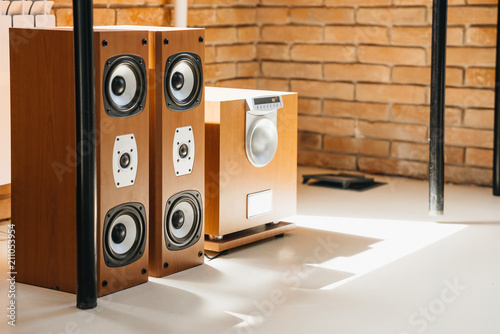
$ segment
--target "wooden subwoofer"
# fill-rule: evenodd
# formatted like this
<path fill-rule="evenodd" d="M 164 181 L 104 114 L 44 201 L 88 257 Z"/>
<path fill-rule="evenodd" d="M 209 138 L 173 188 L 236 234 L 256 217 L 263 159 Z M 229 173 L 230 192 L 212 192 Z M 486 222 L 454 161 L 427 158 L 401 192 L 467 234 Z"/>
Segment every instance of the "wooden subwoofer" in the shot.
<path fill-rule="evenodd" d="M 77 195 L 75 93 L 73 34 L 72 29 L 10 29 L 12 125 L 12 220 L 16 227 L 16 253 L 17 281 L 69 292 L 76 293 L 76 211 Z M 96 236 L 98 297 L 148 281 L 148 258 L 149 162 L 149 106 L 147 93 L 149 51 L 147 31 L 111 31 L 95 30 L 94 35 L 94 52 L 96 99 L 96 132 L 87 134 L 88 142 L 95 141 L 97 217 Z"/>
<path fill-rule="evenodd" d="M 297 94 L 289 93 L 206 87 L 206 154 L 205 177 L 206 217 L 205 232 L 208 236 L 206 240 L 245 239 L 249 242 L 259 240 L 249 235 L 256 234 L 249 229 L 271 223 L 278 223 L 280 219 L 296 214 L 297 143 Z M 224 248 L 211 248 L 206 242 L 206 249 L 218 251 Z M 268 236 L 270 228 L 264 228 L 261 232 Z M 241 231 L 248 231 L 245 235 L 234 235 Z M 236 242 L 231 245 L 239 245 L 246 242 Z"/>
<path fill-rule="evenodd" d="M 166 28 L 151 28 L 149 33 L 154 41 L 154 66 L 151 70 L 150 101 L 151 107 L 150 140 L 150 154 L 152 163 L 150 167 L 150 258 L 149 267 L 151 276 L 162 277 L 204 263 L 204 176 L 205 143 L 203 75 L 205 46 L 204 39 L 204 29 Z"/>

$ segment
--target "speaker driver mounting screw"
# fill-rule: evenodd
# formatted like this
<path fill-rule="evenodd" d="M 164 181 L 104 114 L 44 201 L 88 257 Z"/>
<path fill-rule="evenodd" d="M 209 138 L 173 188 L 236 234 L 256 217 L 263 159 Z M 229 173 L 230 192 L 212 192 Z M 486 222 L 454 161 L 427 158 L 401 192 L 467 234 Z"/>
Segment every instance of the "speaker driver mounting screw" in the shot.
<path fill-rule="evenodd" d="M 109 46 L 108 45 L 108 41 L 107 40 L 103 40 L 102 42 L 102 46 L 105 47 Z"/>
<path fill-rule="evenodd" d="M 147 39 L 143 39 L 142 42 L 142 43 L 144 46 L 147 45 L 148 42 Z"/>
<path fill-rule="evenodd" d="M 166 270 L 167 269 L 169 265 L 168 262 L 165 262 L 163 266 Z"/>
<path fill-rule="evenodd" d="M 164 39 L 163 43 L 165 44 L 163 45 L 168 45 L 169 43 L 168 39 Z"/>
<path fill-rule="evenodd" d="M 102 283 L 102 286 L 105 287 L 106 287 L 108 283 L 105 279 Z"/>
<path fill-rule="evenodd" d="M 198 257 L 202 257 L 203 256 L 203 252 L 199 251 L 198 256 Z"/>
<path fill-rule="evenodd" d="M 202 36 L 199 37 L 199 42 L 202 43 L 203 43 L 204 40 Z"/>
<path fill-rule="evenodd" d="M 147 269 L 145 268 L 144 267 L 141 271 L 141 272 L 144 276 L 147 272 Z"/>

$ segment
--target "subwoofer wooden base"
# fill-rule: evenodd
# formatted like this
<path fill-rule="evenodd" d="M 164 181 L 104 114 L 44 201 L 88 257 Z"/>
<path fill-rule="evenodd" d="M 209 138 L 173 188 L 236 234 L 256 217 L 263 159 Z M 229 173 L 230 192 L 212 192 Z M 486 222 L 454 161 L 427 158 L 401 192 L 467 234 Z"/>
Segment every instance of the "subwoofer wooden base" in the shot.
<path fill-rule="evenodd" d="M 212 240 L 209 235 L 205 235 L 205 250 L 216 252 L 220 252 L 269 238 L 294 230 L 297 224 L 281 221 L 277 224 L 267 224 L 258 226 L 248 229 L 223 236 L 222 240 Z"/>

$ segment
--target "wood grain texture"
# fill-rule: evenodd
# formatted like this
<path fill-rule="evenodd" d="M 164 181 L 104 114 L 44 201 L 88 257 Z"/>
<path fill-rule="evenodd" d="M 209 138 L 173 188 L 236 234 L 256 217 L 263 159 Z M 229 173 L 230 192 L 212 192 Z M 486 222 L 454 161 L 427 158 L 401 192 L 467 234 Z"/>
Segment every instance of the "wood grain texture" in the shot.
<path fill-rule="evenodd" d="M 17 236 L 18 281 L 74 293 L 76 289 L 76 138 L 73 33 L 67 29 L 53 29 L 35 30 L 11 29 L 12 105 L 13 172 L 12 191 L 12 221 L 16 224 Z M 146 109 L 139 115 L 124 119 L 111 118 L 103 112 L 101 83 L 104 61 L 119 53 L 140 54 L 146 62 L 148 58 L 148 48 L 142 45 L 142 39 L 147 36 L 147 32 L 129 34 L 122 32 L 94 33 L 95 44 L 96 114 L 96 134 L 89 134 L 89 140 L 96 140 L 97 178 L 97 223 L 98 295 L 101 296 L 148 280 L 147 276 L 140 273 L 141 269 L 147 267 L 147 253 L 131 265 L 118 269 L 104 266 L 102 254 L 102 225 L 106 212 L 113 207 L 124 202 L 141 202 L 147 209 L 148 201 L 148 160 L 148 128 L 149 116 Z M 114 185 L 112 170 L 112 155 L 115 136 L 130 133 L 135 133 L 139 155 L 138 172 L 134 186 L 117 189 Z M 110 42 L 104 52 L 99 46 L 101 38 L 105 38 Z M 107 288 L 101 288 L 102 279 L 108 281 Z"/>
<path fill-rule="evenodd" d="M 3 196 L 9 196 L 10 198 L 11 192 L 11 184 L 9 183 L 10 184 L 0 185 L 0 197 Z"/>
<path fill-rule="evenodd" d="M 207 103 L 207 117 L 210 121 L 206 124 L 207 138 L 206 147 L 218 147 L 219 153 L 207 155 L 206 164 L 206 175 L 218 175 L 219 191 L 218 206 L 214 205 L 207 206 L 206 215 L 205 233 L 209 235 L 221 236 L 279 220 L 296 213 L 297 140 L 297 94 L 283 95 L 284 107 L 278 110 L 277 126 L 278 130 L 278 148 L 273 160 L 266 166 L 259 168 L 253 166 L 247 159 L 245 148 L 245 100 L 237 100 L 220 102 L 214 101 Z M 273 189 L 273 213 L 249 219 L 246 218 L 247 194 L 263 191 Z M 218 159 L 219 167 L 212 159 Z M 218 120 L 217 111 L 219 111 L 220 120 Z M 206 187 L 214 187 L 208 183 Z M 212 204 L 216 204 L 216 200 L 212 200 Z"/>
<path fill-rule="evenodd" d="M 0 185 L 0 220 L 6 220 L 11 218 L 11 184 L 8 184 L 4 185 Z"/>
<path fill-rule="evenodd" d="M 140 202 L 146 209 L 146 230 L 147 232 L 149 219 L 147 213 L 149 206 L 149 105 L 147 101 L 143 111 L 131 117 L 121 118 L 113 118 L 108 116 L 105 111 L 102 93 L 103 75 L 106 62 L 109 58 L 122 54 L 131 54 L 140 56 L 144 60 L 146 71 L 149 67 L 149 47 L 142 43 L 143 39 L 148 39 L 148 31 L 103 31 L 94 33 L 95 73 L 96 93 L 96 132 L 100 140 L 98 144 L 97 166 L 98 218 L 98 235 L 104 236 L 103 225 L 106 214 L 109 210 L 120 204 L 130 202 Z M 103 237 L 97 239 L 98 259 L 98 294 L 101 296 L 148 281 L 148 275 L 143 275 L 141 271 L 148 268 L 149 247 L 147 240 L 145 251 L 140 259 L 124 267 L 112 268 L 107 266 L 102 255 Z M 136 140 L 138 157 L 137 175 L 134 184 L 130 186 L 119 188 L 115 186 L 112 164 L 113 160 L 113 149 L 116 137 L 125 134 L 133 134 Z M 108 47 L 101 46 L 103 39 L 108 41 Z M 103 288 L 102 281 L 107 280 L 107 286 Z"/>
<path fill-rule="evenodd" d="M 76 283 L 76 177 L 75 146 L 76 142 L 73 52 L 72 35 L 62 31 L 29 31 L 22 29 L 10 29 L 11 49 L 11 101 L 12 157 L 12 222 L 16 224 L 16 262 L 19 282 L 38 285 L 75 293 Z"/>
<path fill-rule="evenodd" d="M 151 159 L 155 162 L 155 167 L 151 174 L 150 183 L 151 198 L 155 201 L 150 212 L 151 219 L 150 240 L 150 276 L 161 277 L 204 263 L 204 256 L 199 257 L 199 252 L 204 252 L 203 237 L 192 246 L 178 251 L 170 251 L 166 246 L 164 231 L 164 220 L 166 203 L 170 197 L 184 190 L 198 190 L 204 199 L 204 162 L 205 156 L 204 95 L 198 107 L 184 112 L 176 112 L 168 109 L 165 101 L 163 81 L 166 62 L 169 56 L 181 52 L 192 52 L 198 54 L 204 67 L 204 60 L 205 44 L 199 42 L 199 37 L 204 37 L 204 29 L 171 29 L 155 32 L 156 57 L 155 72 L 155 106 L 152 110 L 153 114 L 151 120 L 156 126 L 151 125 L 150 144 Z M 174 169 L 172 153 L 175 128 L 191 126 L 193 130 L 195 143 L 195 154 L 193 170 L 191 174 L 176 176 Z M 168 263 L 168 268 L 164 268 L 164 262 Z M 166 38 L 169 44 L 163 43 Z"/>

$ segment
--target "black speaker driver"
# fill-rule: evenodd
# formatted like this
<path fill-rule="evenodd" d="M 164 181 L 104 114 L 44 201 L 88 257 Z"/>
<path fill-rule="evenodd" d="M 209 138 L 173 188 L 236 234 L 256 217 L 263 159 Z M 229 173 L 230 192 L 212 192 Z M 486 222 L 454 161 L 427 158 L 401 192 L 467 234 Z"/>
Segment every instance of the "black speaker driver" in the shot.
<path fill-rule="evenodd" d="M 201 195 L 198 191 L 191 190 L 181 192 L 173 196 L 167 201 L 164 222 L 164 229 L 166 245 L 169 250 L 180 250 L 191 246 L 198 241 L 202 233 L 203 217 Z"/>
<path fill-rule="evenodd" d="M 166 104 L 169 109 L 175 111 L 185 111 L 190 110 L 198 106 L 201 102 L 203 90 L 203 72 L 201 60 L 198 54 L 189 52 L 184 52 L 175 54 L 169 57 L 166 62 L 164 77 L 164 91 Z"/>
<path fill-rule="evenodd" d="M 107 212 L 104 223 L 102 240 L 104 259 L 107 266 L 112 267 L 121 267 L 134 262 L 143 256 L 146 243 L 146 223 L 145 210 L 143 205 L 139 203 L 126 203 L 117 206 Z"/>
<path fill-rule="evenodd" d="M 107 114 L 113 117 L 127 117 L 135 115 L 141 112 L 144 108 L 146 100 L 147 88 L 147 80 L 145 64 L 142 58 L 136 55 L 120 55 L 111 58 L 106 61 L 103 76 L 103 96 L 104 104 Z"/>

